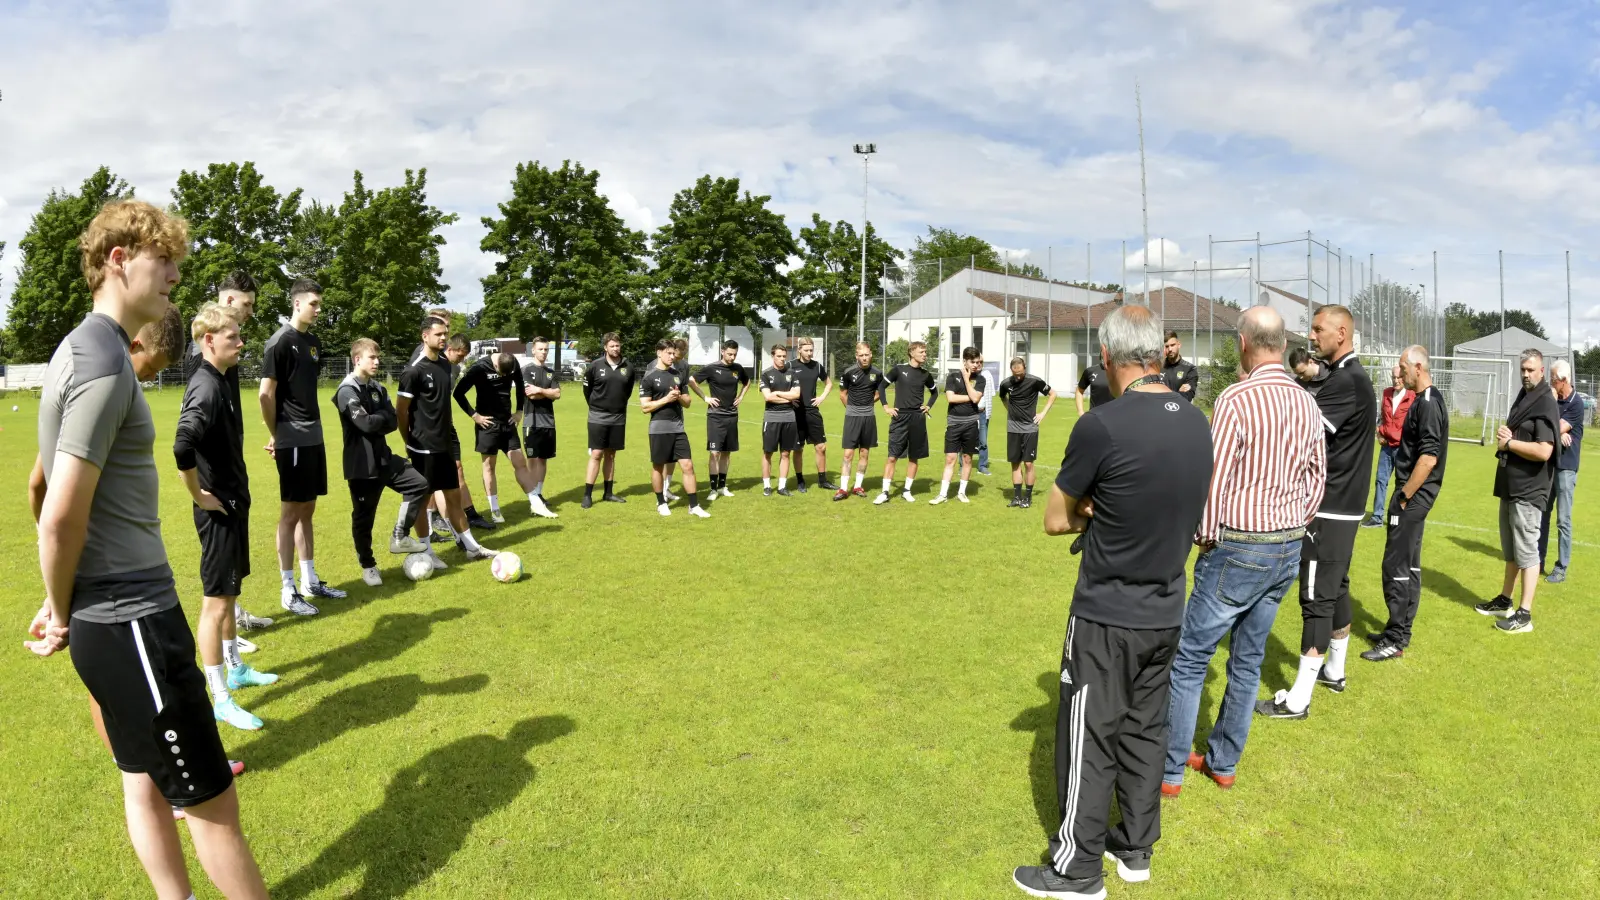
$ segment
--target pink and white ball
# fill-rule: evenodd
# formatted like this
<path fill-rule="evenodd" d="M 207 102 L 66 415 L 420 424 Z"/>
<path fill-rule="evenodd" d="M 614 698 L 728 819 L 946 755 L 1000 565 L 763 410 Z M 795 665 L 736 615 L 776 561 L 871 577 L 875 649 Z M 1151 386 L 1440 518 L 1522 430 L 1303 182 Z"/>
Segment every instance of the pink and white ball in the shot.
<path fill-rule="evenodd" d="M 492 559 L 490 569 L 492 576 L 498 581 L 505 583 L 510 583 L 518 581 L 522 574 L 522 564 L 519 556 L 511 552 L 500 552 Z"/>

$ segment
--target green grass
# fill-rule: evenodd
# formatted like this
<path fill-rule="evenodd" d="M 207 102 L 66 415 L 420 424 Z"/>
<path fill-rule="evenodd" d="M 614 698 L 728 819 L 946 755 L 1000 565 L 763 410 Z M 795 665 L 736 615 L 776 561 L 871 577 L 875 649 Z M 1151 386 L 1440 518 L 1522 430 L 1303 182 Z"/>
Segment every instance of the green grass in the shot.
<path fill-rule="evenodd" d="M 268 725 L 256 735 L 224 729 L 228 750 L 251 766 L 239 784 L 247 833 L 276 897 L 954 898 L 1015 896 L 1010 868 L 1037 861 L 1055 818 L 1051 771 L 1057 661 L 1077 563 L 1064 540 L 1043 536 L 1040 510 L 1005 509 L 1003 459 L 967 505 L 833 503 L 819 491 L 785 500 L 758 495 L 758 426 L 747 425 L 734 466 L 735 497 L 717 501 L 710 521 L 656 516 L 648 497 L 645 428 L 635 418 L 618 477 L 633 502 L 580 511 L 584 406 L 575 393 L 560 404 L 561 449 L 547 486 L 562 518 L 532 521 L 519 501 L 488 545 L 521 553 L 529 576 L 507 587 L 447 550 L 452 569 L 415 586 L 383 555 L 385 587 L 364 589 L 348 540 L 348 497 L 338 480 L 318 513 L 318 570 L 352 597 L 327 603 L 322 616 L 257 632 L 256 667 L 284 675 L 280 685 L 239 694 Z M 1308 722 L 1257 722 L 1233 792 L 1194 779 L 1165 812 L 1152 883 L 1131 889 L 1109 878 L 1112 897 L 1593 896 L 1600 891 L 1600 802 L 1582 774 L 1600 746 L 1595 589 L 1600 583 L 1600 513 L 1578 504 L 1572 579 L 1541 587 L 1534 634 L 1502 636 L 1469 607 L 1499 588 L 1489 449 L 1457 443 L 1424 549 L 1424 597 L 1411 653 L 1381 667 L 1352 658 L 1349 693 L 1319 694 Z M 22 524 L 24 480 L 34 453 L 35 400 L 14 396 L 0 414 L 0 479 L 13 499 L 3 613 L 16 643 L 0 657 L 0 897 L 145 897 L 150 892 L 123 833 L 118 778 L 89 724 L 83 690 L 65 657 L 39 662 L 18 646 L 41 592 L 31 529 Z M 274 476 L 258 423 L 246 435 L 255 482 L 254 565 L 243 603 L 260 615 L 277 612 L 272 545 Z M 189 616 L 198 612 L 197 547 L 178 478 L 163 481 L 167 544 Z M 1352 572 L 1358 634 L 1381 623 L 1381 531 L 1362 531 Z M 1263 691 L 1288 686 L 1301 622 L 1292 598 L 1282 609 L 1265 665 Z M 166 471 L 179 393 L 149 393 L 161 431 L 157 457 Z M 1069 402 L 1044 427 L 1042 459 L 1057 462 L 1071 423 Z M 1220 655 L 1206 691 L 1202 734 L 1220 697 Z M 704 475 L 702 407 L 694 407 L 689 428 Z"/>

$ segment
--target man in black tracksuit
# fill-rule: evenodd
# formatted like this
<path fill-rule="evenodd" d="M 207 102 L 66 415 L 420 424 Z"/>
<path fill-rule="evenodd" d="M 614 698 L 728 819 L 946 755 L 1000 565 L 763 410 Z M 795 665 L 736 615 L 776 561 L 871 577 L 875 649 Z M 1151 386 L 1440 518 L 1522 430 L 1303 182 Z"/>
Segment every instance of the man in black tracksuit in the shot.
<path fill-rule="evenodd" d="M 339 413 L 343 435 L 343 468 L 352 500 L 352 536 L 365 581 L 374 587 L 382 583 L 372 548 L 371 533 L 384 488 L 400 493 L 402 501 L 390 544 L 390 553 L 426 552 L 427 542 L 409 537 L 408 530 L 415 524 L 418 538 L 432 538 L 426 526 L 425 509 L 430 491 L 426 478 L 390 449 L 386 436 L 397 429 L 397 415 L 383 385 L 375 378 L 379 361 L 379 347 L 371 339 L 361 339 L 352 344 L 352 373 L 341 382 L 332 401 Z"/>
<path fill-rule="evenodd" d="M 1181 357 L 1181 344 L 1176 331 L 1168 331 L 1164 343 L 1164 359 L 1162 374 L 1164 383 L 1181 397 L 1189 402 L 1194 403 L 1198 382 L 1198 369 L 1194 364 Z"/>

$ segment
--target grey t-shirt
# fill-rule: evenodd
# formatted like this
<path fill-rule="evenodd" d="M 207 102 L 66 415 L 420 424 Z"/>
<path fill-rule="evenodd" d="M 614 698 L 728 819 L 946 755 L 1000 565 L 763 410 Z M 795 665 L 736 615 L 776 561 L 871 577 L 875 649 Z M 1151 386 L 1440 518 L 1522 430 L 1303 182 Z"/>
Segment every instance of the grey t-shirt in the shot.
<path fill-rule="evenodd" d="M 89 315 L 58 347 L 47 366 L 41 397 L 38 425 L 39 451 L 47 482 L 54 477 L 55 455 L 61 451 L 93 465 L 101 471 L 91 505 L 86 542 L 78 564 L 70 609 L 73 618 L 100 624 L 122 624 L 178 605 L 178 596 L 160 531 L 158 472 L 152 452 L 157 431 L 128 354 L 129 338 L 112 318 L 98 313 Z"/>

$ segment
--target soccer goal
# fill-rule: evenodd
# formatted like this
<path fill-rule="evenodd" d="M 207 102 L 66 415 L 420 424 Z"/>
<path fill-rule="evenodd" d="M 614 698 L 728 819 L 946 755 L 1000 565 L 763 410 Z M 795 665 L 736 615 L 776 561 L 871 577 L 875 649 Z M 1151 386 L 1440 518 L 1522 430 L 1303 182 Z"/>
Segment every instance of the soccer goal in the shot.
<path fill-rule="evenodd" d="M 1450 441 L 1487 445 L 1492 425 L 1505 417 L 1505 390 L 1511 376 L 1509 359 L 1432 356 L 1429 363 L 1434 385 L 1443 398 L 1450 417 Z M 1381 403 L 1383 389 L 1392 385 L 1392 370 L 1399 361 L 1399 354 L 1363 354 L 1362 359 Z"/>

